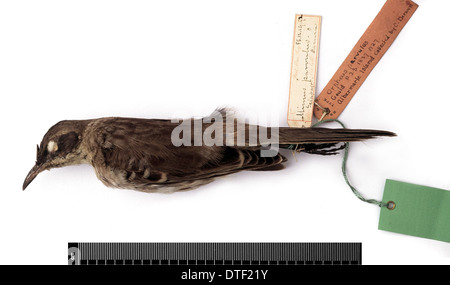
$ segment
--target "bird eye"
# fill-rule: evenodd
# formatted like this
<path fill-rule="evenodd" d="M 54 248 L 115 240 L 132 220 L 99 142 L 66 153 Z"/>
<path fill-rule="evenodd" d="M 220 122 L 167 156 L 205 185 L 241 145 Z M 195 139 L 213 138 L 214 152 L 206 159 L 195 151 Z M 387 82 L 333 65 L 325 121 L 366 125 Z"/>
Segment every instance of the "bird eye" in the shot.
<path fill-rule="evenodd" d="M 47 150 L 49 153 L 56 152 L 58 150 L 58 146 L 57 143 L 53 142 L 55 141 L 50 141 L 47 146 Z"/>

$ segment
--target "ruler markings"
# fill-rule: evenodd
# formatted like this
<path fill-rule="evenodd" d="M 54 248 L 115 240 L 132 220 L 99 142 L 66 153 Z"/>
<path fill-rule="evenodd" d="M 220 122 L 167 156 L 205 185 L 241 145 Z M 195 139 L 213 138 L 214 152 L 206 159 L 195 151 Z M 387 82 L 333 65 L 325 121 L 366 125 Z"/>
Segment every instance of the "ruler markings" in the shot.
<path fill-rule="evenodd" d="M 217 264 L 252 265 L 270 264 L 269 265 L 309 264 L 317 262 L 324 263 L 360 264 L 361 256 L 361 244 L 331 243 L 148 243 L 78 243 L 76 247 L 80 250 L 81 264 L 99 264 L 100 259 L 102 264 L 110 264 L 113 260 L 115 265 L 129 263 L 160 265 L 213 265 Z"/>

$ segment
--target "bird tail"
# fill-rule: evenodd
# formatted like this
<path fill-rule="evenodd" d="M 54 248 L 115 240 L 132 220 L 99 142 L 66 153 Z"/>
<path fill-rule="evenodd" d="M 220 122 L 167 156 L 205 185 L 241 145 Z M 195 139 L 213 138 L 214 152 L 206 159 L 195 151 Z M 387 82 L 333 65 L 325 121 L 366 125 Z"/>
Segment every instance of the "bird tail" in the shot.
<path fill-rule="evenodd" d="M 232 110 L 223 108 L 215 110 L 209 117 L 205 118 L 211 121 L 222 120 L 223 124 L 223 131 L 225 134 L 224 143 L 227 145 L 237 145 L 245 148 L 254 147 L 257 149 L 265 145 L 277 144 L 282 148 L 296 148 L 300 147 L 313 153 L 329 154 L 333 151 L 325 151 L 324 149 L 335 146 L 340 143 L 361 141 L 378 137 L 391 137 L 397 135 L 392 132 L 381 130 L 364 129 L 328 128 L 319 127 L 307 128 L 281 127 L 276 128 L 249 124 L 237 118 Z M 212 124 L 203 124 L 204 130 Z M 227 125 L 231 123 L 231 128 Z"/>
<path fill-rule="evenodd" d="M 286 149 L 299 150 L 312 154 L 329 155 L 337 154 L 339 150 L 343 149 L 345 147 L 345 143 L 350 142 L 361 141 L 378 137 L 389 137 L 396 136 L 396 134 L 392 132 L 380 130 L 358 129 L 340 129 L 318 128 L 292 128 L 288 127 L 279 129 L 279 146 Z"/>
<path fill-rule="evenodd" d="M 299 128 L 283 127 L 279 129 L 279 140 L 280 144 L 305 144 L 309 143 L 320 144 L 332 143 L 347 142 L 361 141 L 378 137 L 391 137 L 396 135 L 395 133 L 387 131 L 379 130 L 355 129 L 343 129 L 321 128 Z"/>

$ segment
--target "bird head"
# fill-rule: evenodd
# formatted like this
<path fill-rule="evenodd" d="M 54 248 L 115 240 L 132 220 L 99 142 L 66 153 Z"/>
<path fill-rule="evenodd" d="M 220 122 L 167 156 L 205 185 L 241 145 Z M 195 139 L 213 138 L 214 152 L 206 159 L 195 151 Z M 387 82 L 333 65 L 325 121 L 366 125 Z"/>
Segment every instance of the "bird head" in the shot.
<path fill-rule="evenodd" d="M 79 121 L 69 120 L 67 121 L 61 121 L 50 128 L 44 136 L 41 142 L 37 147 L 37 152 L 35 164 L 26 177 L 23 184 L 23 191 L 36 178 L 38 174 L 45 170 L 49 170 L 53 168 L 61 167 L 70 165 L 79 164 L 85 162 L 86 157 L 80 146 L 84 131 L 88 121 Z"/>

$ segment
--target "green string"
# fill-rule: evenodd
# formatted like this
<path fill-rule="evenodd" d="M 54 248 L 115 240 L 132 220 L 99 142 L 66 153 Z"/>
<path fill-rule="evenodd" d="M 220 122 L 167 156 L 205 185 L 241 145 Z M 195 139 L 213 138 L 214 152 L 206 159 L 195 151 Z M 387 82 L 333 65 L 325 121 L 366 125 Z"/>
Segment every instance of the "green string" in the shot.
<path fill-rule="evenodd" d="M 356 196 L 358 198 L 363 201 L 368 203 L 377 205 L 380 207 L 387 207 L 387 203 L 384 203 L 380 201 L 373 199 L 368 199 L 364 198 L 362 194 L 353 186 L 351 184 L 348 178 L 347 173 L 346 166 L 348 158 L 349 148 L 349 142 L 345 142 L 345 146 L 343 159 L 342 164 L 342 171 L 345 181 L 352 191 Z M 328 120 L 323 120 L 316 123 L 311 127 L 315 127 L 322 124 L 326 122 L 336 122 L 340 124 L 344 129 L 346 128 L 343 123 L 336 119 L 326 119 Z"/>

